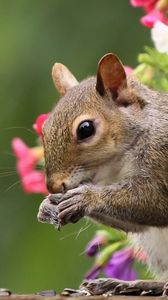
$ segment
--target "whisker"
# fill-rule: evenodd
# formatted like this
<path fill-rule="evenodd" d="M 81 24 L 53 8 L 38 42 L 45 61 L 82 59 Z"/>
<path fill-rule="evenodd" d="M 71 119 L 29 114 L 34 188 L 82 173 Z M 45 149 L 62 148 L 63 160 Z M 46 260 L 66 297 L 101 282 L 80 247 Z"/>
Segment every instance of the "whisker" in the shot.
<path fill-rule="evenodd" d="M 2 155 L 8 155 L 13 157 L 17 157 L 13 154 L 15 153 L 9 152 L 2 152 Z"/>
<path fill-rule="evenodd" d="M 79 235 L 85 231 L 89 228 L 90 228 L 91 224 L 89 223 L 88 225 L 88 221 L 87 219 L 87 224 L 86 224 L 79 229 L 79 231 L 78 231 L 76 236 L 75 239 L 78 239 Z"/>
<path fill-rule="evenodd" d="M 8 171 L 0 172 L 0 175 L 10 174 L 17 173 L 16 169 L 14 172 L 14 170 L 12 171 Z"/>
<path fill-rule="evenodd" d="M 76 231 L 71 233 L 70 233 L 65 236 L 61 237 L 59 240 L 61 241 L 66 239 L 72 236 L 76 235 L 77 232 Z"/>
<path fill-rule="evenodd" d="M 5 167 L 0 167 L 0 170 L 10 171 L 15 170 L 15 168 Z"/>
<path fill-rule="evenodd" d="M 0 178 L 3 178 L 11 176 L 15 176 L 17 174 L 0 174 Z"/>
<path fill-rule="evenodd" d="M 4 193 L 10 190 L 15 186 L 20 183 L 20 180 L 17 181 L 8 187 L 4 192 Z"/>
<path fill-rule="evenodd" d="M 69 235 L 64 236 L 59 239 L 61 241 L 66 239 L 72 236 L 75 236 L 75 240 L 76 239 L 78 235 L 79 237 L 79 234 L 84 231 L 92 225 L 91 223 L 87 224 L 87 228 L 85 223 L 84 227 L 83 225 L 82 228 L 79 229 L 79 231 L 75 231 L 71 233 L 67 234 Z M 88 220 L 85 221 L 88 223 Z M 80 230 L 80 233 L 79 232 Z"/>
<path fill-rule="evenodd" d="M 25 127 L 19 126 L 14 126 L 10 127 L 3 128 L 0 130 L 5 130 L 18 129 L 23 129 L 32 134 L 36 136 L 37 136 L 35 132 L 31 129 Z"/>

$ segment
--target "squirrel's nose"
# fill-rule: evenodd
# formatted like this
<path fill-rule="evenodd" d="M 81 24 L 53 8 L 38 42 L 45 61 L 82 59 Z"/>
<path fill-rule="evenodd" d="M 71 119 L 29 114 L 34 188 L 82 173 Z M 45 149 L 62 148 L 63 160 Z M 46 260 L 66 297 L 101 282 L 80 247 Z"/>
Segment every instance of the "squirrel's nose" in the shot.
<path fill-rule="evenodd" d="M 56 193 L 65 193 L 66 191 L 66 184 L 63 182 L 62 181 L 56 182 L 47 181 L 47 188 L 49 192 L 53 194 Z"/>

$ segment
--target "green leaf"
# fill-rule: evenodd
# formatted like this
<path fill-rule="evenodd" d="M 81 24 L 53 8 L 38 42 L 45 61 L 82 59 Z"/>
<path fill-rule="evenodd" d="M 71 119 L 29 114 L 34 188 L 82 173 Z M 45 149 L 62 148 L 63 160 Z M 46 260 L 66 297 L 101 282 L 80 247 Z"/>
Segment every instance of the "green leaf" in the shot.
<path fill-rule="evenodd" d="M 127 238 L 127 234 L 124 232 L 120 230 L 105 226 L 105 225 L 98 224 L 98 227 L 102 229 L 99 230 L 103 230 L 107 232 L 109 239 L 110 242 L 118 241 L 123 240 L 125 241 Z"/>
<path fill-rule="evenodd" d="M 128 244 L 125 242 L 119 241 L 121 242 L 117 242 L 110 244 L 111 245 L 105 247 L 99 254 L 97 257 L 95 264 L 99 266 L 104 266 L 108 261 L 111 257 L 114 252 L 122 248 Z"/>
<path fill-rule="evenodd" d="M 168 55 L 165 53 L 161 53 L 156 50 L 156 49 L 148 47 L 145 47 L 145 53 L 141 53 L 138 57 L 139 64 L 134 71 L 134 75 L 143 83 L 155 90 L 168 92 Z"/>

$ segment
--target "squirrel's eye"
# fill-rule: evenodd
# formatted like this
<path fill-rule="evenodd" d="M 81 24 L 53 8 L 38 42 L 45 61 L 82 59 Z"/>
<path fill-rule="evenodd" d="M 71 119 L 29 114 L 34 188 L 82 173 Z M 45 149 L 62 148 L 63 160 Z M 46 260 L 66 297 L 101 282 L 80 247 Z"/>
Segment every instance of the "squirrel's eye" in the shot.
<path fill-rule="evenodd" d="M 91 136 L 95 133 L 95 129 L 93 121 L 87 120 L 82 122 L 81 122 L 78 127 L 77 132 L 77 137 L 80 141 L 81 140 L 85 139 Z"/>

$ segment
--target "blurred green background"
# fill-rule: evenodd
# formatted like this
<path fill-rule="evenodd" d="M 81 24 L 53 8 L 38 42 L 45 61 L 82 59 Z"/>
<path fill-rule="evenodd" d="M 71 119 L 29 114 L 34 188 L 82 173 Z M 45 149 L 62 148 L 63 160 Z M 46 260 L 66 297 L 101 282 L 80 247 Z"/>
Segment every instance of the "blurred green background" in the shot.
<path fill-rule="evenodd" d="M 36 217 L 39 205 L 44 196 L 38 195 L 27 195 L 22 191 L 17 174 L 13 172 L 10 176 L 6 173 L 8 170 L 15 171 L 15 160 L 11 151 L 11 139 L 16 136 L 21 136 L 29 146 L 35 145 L 36 135 L 29 130 L 38 114 L 50 111 L 58 98 L 53 86 L 50 74 L 53 63 L 57 61 L 62 62 L 71 69 L 78 79 L 94 74 L 97 68 L 97 62 L 104 53 L 112 51 L 118 54 L 124 63 L 133 67 L 136 66 L 136 58 L 138 53 L 143 50 L 143 44 L 149 44 L 149 30 L 141 26 L 139 21 L 142 11 L 131 7 L 128 0 L 93 0 L 89 1 L 69 0 L 14 0 L 0 0 L 0 108 L 0 195 L 0 287 L 8 287 L 15 292 L 25 293 L 54 288 L 59 291 L 65 287 L 77 287 L 92 262 L 84 256 L 84 248 L 94 232 L 96 226 L 84 220 L 75 225 L 69 225 L 60 232 L 56 232 L 52 226 L 38 223 Z"/>

